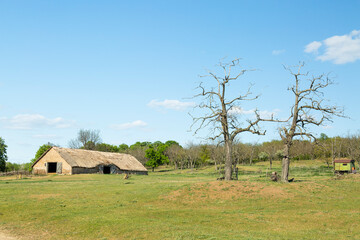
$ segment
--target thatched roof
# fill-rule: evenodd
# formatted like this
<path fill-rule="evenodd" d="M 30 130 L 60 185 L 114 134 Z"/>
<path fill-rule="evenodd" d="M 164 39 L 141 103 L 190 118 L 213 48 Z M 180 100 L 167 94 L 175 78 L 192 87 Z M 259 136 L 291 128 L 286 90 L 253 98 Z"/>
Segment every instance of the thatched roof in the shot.
<path fill-rule="evenodd" d="M 103 152 L 87 150 L 79 149 L 72 149 L 56 147 L 51 148 L 56 151 L 71 167 L 76 167 L 93 168 L 99 165 L 103 164 L 108 165 L 112 164 L 116 165 L 119 169 L 123 170 L 136 171 L 147 171 L 147 169 L 134 157 L 128 154 L 117 153 Z M 36 161 L 38 161 L 47 153 L 45 153 Z"/>

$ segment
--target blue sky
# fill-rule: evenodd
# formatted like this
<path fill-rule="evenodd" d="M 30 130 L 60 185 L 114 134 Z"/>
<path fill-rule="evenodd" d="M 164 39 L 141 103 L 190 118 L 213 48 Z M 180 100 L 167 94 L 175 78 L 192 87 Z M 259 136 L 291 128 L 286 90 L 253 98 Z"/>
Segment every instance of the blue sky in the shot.
<path fill-rule="evenodd" d="M 245 75 L 240 85 L 233 84 L 229 90 L 230 96 L 242 91 L 250 81 L 255 84 L 252 92 L 262 95 L 257 101 L 244 103 L 242 107 L 245 111 L 257 108 L 262 111 L 275 112 L 279 118 L 287 115 L 292 99 L 287 87 L 291 84 L 291 77 L 281 65 L 293 65 L 305 60 L 308 70 L 316 74 L 331 72 L 337 84 L 326 89 L 326 96 L 333 103 L 345 107 L 345 112 L 351 119 L 334 119 L 334 123 L 314 130 L 316 134 L 323 132 L 330 136 L 358 133 L 360 123 L 358 74 L 360 67 L 360 1 L 130 1 L 0 1 L 0 136 L 4 138 L 8 147 L 9 161 L 18 163 L 29 162 L 40 145 L 50 142 L 66 147 L 70 139 L 75 138 L 79 129 L 99 129 L 104 142 L 114 144 L 132 144 L 138 141 L 175 140 L 184 145 L 190 142 L 199 143 L 208 132 L 204 131 L 197 137 L 188 131 L 193 120 L 187 115 L 196 100 L 188 98 L 197 93 L 194 89 L 201 80 L 198 75 L 206 74 L 206 69 L 214 69 L 219 60 L 225 56 L 229 60 L 240 57 L 244 67 L 258 69 Z M 262 137 L 244 134 L 239 137 L 242 142 L 260 142 L 277 138 L 277 125 L 263 125 L 268 134 Z"/>

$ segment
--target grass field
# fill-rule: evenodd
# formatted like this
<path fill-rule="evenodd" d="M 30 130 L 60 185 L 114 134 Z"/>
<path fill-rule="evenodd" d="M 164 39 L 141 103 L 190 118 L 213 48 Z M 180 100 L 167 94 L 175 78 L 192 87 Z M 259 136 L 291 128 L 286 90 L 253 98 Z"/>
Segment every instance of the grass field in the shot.
<path fill-rule="evenodd" d="M 216 181 L 218 174 L 214 172 L 214 167 L 197 170 L 176 171 L 164 168 L 145 176 L 132 175 L 130 179 L 124 180 L 122 175 L 100 175 L 96 174 L 86 175 L 33 177 L 28 179 L 0 178 L 0 229 L 20 239 L 360 239 L 360 174 L 347 176 L 341 179 L 336 179 L 328 168 L 321 161 L 296 161 L 291 164 L 291 177 L 295 177 L 295 182 L 287 184 L 270 182 L 266 176 L 267 163 L 258 163 L 253 166 L 240 166 L 239 180 L 230 182 Z M 275 170 L 279 171 L 279 163 L 275 162 Z"/>

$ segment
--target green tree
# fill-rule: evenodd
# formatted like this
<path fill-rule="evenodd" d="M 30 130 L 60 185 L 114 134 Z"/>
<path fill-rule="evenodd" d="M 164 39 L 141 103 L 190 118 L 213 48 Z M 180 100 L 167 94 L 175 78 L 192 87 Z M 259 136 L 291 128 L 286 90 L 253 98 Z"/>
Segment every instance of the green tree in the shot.
<path fill-rule="evenodd" d="M 7 155 L 7 145 L 5 143 L 4 138 L 3 140 L 0 136 L 0 171 L 5 171 L 6 167 L 6 162 L 8 158 Z"/>
<path fill-rule="evenodd" d="M 154 168 L 158 167 L 158 166 L 169 162 L 168 158 L 165 154 L 165 152 L 168 146 L 158 141 L 154 145 L 150 145 L 148 149 L 145 152 L 145 157 L 149 159 L 148 160 L 146 163 L 147 166 L 152 167 L 152 171 L 154 171 Z"/>
<path fill-rule="evenodd" d="M 127 152 L 127 151 L 129 148 L 130 147 L 126 144 L 120 144 L 118 147 L 119 152 L 123 153 Z"/>
<path fill-rule="evenodd" d="M 320 140 L 324 141 L 330 138 L 324 133 L 321 133 L 319 139 Z"/>
<path fill-rule="evenodd" d="M 199 154 L 199 160 L 200 160 L 199 164 L 202 165 L 206 163 L 211 157 L 210 152 L 208 145 L 200 145 Z"/>
<path fill-rule="evenodd" d="M 151 142 L 137 142 L 129 147 L 131 148 L 129 149 L 133 150 L 141 148 L 145 148 L 150 146 L 151 144 L 152 146 Z"/>
<path fill-rule="evenodd" d="M 99 143 L 101 144 L 97 144 L 94 148 L 96 151 L 109 152 L 119 152 L 119 150 L 118 146 L 105 143 Z"/>
<path fill-rule="evenodd" d="M 6 162 L 6 171 L 8 172 L 12 171 L 16 171 L 20 170 L 21 166 L 21 165 L 16 163 Z"/>
<path fill-rule="evenodd" d="M 31 171 L 32 166 L 35 162 L 37 160 L 47 151 L 52 147 L 55 146 L 55 145 L 49 142 L 46 144 L 44 144 L 40 146 L 36 153 L 34 158 L 30 161 L 31 164 L 29 168 L 29 171 Z"/>
<path fill-rule="evenodd" d="M 172 146 L 175 145 L 179 146 L 181 145 L 177 142 L 173 140 L 169 140 L 164 143 L 168 146 Z"/>

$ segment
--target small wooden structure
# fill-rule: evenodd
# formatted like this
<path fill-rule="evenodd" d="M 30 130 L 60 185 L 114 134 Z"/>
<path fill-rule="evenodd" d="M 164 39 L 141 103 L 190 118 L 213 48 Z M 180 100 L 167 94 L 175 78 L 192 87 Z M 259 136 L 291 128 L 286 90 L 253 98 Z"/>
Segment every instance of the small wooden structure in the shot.
<path fill-rule="evenodd" d="M 335 159 L 334 162 L 334 172 L 337 173 L 350 173 L 355 172 L 355 160 L 349 159 Z"/>
<path fill-rule="evenodd" d="M 72 174 L 91 173 L 114 174 L 124 173 L 131 174 L 142 174 L 147 175 L 148 173 L 147 169 L 134 157 L 128 154 L 93 151 L 80 149 L 71 149 L 55 147 L 52 147 L 41 156 L 32 166 L 33 170 L 33 174 Z"/>

